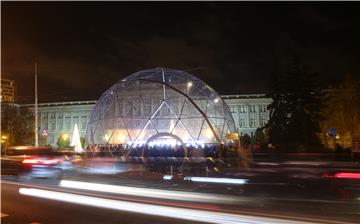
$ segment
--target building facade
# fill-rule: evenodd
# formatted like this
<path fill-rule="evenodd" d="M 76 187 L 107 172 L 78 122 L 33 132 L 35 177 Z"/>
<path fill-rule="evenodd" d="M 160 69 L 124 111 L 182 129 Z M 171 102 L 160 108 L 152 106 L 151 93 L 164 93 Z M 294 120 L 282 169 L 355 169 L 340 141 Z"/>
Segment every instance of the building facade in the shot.
<path fill-rule="evenodd" d="M 60 136 L 64 134 L 68 136 L 72 136 L 75 124 L 79 125 L 78 126 L 80 137 L 85 137 L 87 123 L 90 117 L 91 112 L 96 102 L 97 101 L 74 101 L 72 102 L 64 102 L 46 103 L 42 103 L 38 104 L 38 120 L 39 138 L 48 144 L 55 146 L 57 145 L 57 141 Z M 26 105 L 20 105 L 23 107 L 29 107 L 29 109 L 34 110 L 34 104 L 28 104 Z"/>
<path fill-rule="evenodd" d="M 16 88 L 15 81 L 6 79 L 1 79 L 1 83 L 0 90 L 1 94 L 0 98 L 0 102 L 7 103 L 13 103 L 15 102 L 15 98 Z"/>
<path fill-rule="evenodd" d="M 92 110 L 96 103 L 96 101 L 75 101 L 73 102 L 65 102 L 43 103 L 38 104 L 38 124 L 40 136 L 41 138 L 45 138 L 46 143 L 56 147 L 58 138 L 63 134 L 66 134 L 71 137 L 76 123 L 78 126 L 81 137 L 85 137 L 87 125 L 89 121 Z M 234 119 L 235 125 L 237 130 L 241 135 L 246 134 L 250 135 L 254 134 L 256 129 L 265 126 L 269 119 L 269 112 L 266 107 L 272 102 L 272 98 L 268 98 L 263 94 L 252 94 L 250 95 L 221 95 L 222 99 L 227 103 Z M 34 110 L 34 104 L 21 105 Z"/>
<path fill-rule="evenodd" d="M 267 106 L 272 103 L 272 99 L 265 96 L 265 94 L 251 94 L 249 95 L 223 95 L 222 97 L 229 107 L 233 117 L 237 130 L 241 135 L 246 134 L 250 135 L 254 134 L 257 128 L 261 128 L 265 126 L 269 119 L 269 111 L 267 110 Z"/>

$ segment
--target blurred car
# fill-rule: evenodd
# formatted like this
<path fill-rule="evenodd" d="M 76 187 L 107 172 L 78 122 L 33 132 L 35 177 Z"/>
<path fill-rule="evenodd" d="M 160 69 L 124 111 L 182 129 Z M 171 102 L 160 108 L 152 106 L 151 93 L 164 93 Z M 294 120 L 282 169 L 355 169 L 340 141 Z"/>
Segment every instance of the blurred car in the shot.
<path fill-rule="evenodd" d="M 6 154 L 1 157 L 1 175 L 10 175 L 15 176 L 20 178 L 24 177 L 29 178 L 56 178 L 60 176 L 64 170 L 70 170 L 75 168 L 74 163 L 78 162 L 78 158 L 75 158 L 75 156 L 53 150 L 47 147 L 21 146 L 11 146 L 6 149 Z"/>

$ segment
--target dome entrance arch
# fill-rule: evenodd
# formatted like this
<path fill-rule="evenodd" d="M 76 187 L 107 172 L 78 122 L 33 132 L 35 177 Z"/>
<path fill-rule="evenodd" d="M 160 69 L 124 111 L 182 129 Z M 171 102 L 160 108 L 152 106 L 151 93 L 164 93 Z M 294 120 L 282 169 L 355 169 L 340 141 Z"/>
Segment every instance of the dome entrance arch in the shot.
<path fill-rule="evenodd" d="M 168 144 L 166 143 L 173 144 L 179 144 L 184 145 L 184 143 L 181 138 L 176 135 L 175 135 L 171 133 L 167 133 L 163 132 L 165 133 L 158 133 L 152 136 L 147 140 L 146 144 L 149 145 L 160 143 L 161 145 L 161 143 Z"/>

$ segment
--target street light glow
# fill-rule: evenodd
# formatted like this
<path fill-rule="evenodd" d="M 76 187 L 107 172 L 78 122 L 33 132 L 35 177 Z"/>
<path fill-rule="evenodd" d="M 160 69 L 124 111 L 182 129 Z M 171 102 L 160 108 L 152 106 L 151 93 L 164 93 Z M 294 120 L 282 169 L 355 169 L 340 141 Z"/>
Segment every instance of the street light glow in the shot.
<path fill-rule="evenodd" d="M 66 134 L 62 134 L 62 139 L 66 141 L 69 137 L 68 134 L 64 133 Z"/>

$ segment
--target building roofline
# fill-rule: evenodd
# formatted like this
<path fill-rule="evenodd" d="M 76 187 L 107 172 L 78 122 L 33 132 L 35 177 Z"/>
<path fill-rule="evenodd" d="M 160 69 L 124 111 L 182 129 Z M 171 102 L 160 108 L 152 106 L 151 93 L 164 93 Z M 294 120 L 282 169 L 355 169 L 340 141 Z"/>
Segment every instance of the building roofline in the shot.
<path fill-rule="evenodd" d="M 89 100 L 91 101 L 75 101 L 61 102 L 57 102 L 41 103 L 38 104 L 39 107 L 44 106 L 58 106 L 75 105 L 87 105 L 94 104 L 98 101 L 94 100 Z M 23 104 L 20 106 L 27 107 L 33 107 L 36 105 L 34 104 Z"/>
<path fill-rule="evenodd" d="M 87 105 L 96 104 L 97 100 L 90 100 L 86 101 L 71 101 L 57 102 L 39 103 L 38 105 L 39 107 L 48 106 L 58 106 L 77 105 Z M 235 94 L 233 95 L 219 95 L 224 99 L 247 99 L 266 98 L 270 98 L 265 96 L 267 95 L 265 94 Z M 20 106 L 25 107 L 34 107 L 34 104 L 20 104 Z"/>
<path fill-rule="evenodd" d="M 251 98 L 249 99 L 260 98 L 270 98 L 265 96 L 267 95 L 265 94 L 236 94 L 232 95 L 222 95 L 220 96 L 224 99 L 244 99 Z"/>

